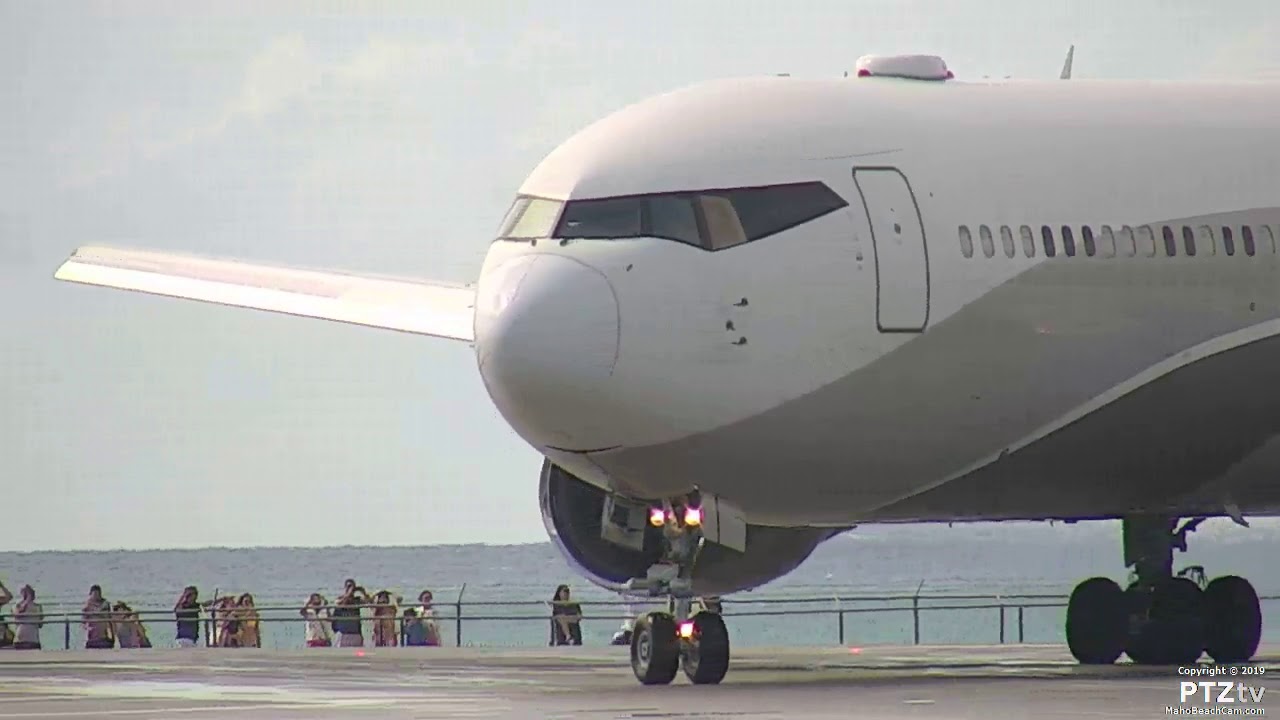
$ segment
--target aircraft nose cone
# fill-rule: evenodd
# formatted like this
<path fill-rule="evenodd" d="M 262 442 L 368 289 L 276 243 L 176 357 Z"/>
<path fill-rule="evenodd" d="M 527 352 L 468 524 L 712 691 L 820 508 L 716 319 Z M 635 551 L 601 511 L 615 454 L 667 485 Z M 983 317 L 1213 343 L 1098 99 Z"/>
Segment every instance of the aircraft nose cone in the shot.
<path fill-rule="evenodd" d="M 608 392 L 618 353 L 619 332 L 618 307 L 612 286 L 602 273 L 575 259 L 544 253 L 513 258 L 482 274 L 477 292 L 475 338 L 480 371 L 492 400 L 509 424 L 530 444 L 572 450 L 585 450 L 616 445 L 616 439 L 607 437 Z"/>

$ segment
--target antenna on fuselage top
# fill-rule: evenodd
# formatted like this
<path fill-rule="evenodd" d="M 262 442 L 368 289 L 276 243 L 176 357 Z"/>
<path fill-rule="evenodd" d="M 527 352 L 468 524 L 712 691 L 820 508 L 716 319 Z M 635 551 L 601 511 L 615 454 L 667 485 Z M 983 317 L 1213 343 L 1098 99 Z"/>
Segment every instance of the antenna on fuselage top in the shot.
<path fill-rule="evenodd" d="M 1060 76 L 1060 79 L 1066 80 L 1071 79 L 1074 51 L 1074 45 L 1070 45 Z"/>

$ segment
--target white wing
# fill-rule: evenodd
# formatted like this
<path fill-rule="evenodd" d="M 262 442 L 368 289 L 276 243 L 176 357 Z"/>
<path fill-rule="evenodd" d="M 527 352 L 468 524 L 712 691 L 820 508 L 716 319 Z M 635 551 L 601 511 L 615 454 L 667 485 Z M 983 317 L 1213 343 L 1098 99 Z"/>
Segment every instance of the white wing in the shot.
<path fill-rule="evenodd" d="M 55 272 L 55 279 L 233 306 L 243 307 L 465 341 L 473 341 L 474 288 L 462 285 L 273 266 L 157 252 L 88 246 L 80 248 Z"/>

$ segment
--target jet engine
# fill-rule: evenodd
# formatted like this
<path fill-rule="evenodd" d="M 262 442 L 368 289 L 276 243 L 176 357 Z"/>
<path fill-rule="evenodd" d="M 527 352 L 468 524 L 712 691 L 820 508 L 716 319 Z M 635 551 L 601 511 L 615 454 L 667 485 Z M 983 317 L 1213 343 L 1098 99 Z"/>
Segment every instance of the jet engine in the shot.
<path fill-rule="evenodd" d="M 578 478 L 549 460 L 544 460 L 540 483 L 540 505 L 548 534 L 570 564 L 597 585 L 617 592 L 632 577 L 644 577 L 649 567 L 661 558 L 663 550 L 662 530 L 642 521 L 651 503 L 623 500 Z M 828 528 L 781 528 L 747 524 L 745 553 L 709 542 L 705 544 L 693 573 L 693 588 L 696 595 L 722 595 L 760 586 L 792 571 L 822 542 L 841 530 Z M 642 519 L 640 523 L 628 522 L 626 515 L 638 513 Z M 632 529 L 629 538 L 620 538 L 628 524 Z"/>

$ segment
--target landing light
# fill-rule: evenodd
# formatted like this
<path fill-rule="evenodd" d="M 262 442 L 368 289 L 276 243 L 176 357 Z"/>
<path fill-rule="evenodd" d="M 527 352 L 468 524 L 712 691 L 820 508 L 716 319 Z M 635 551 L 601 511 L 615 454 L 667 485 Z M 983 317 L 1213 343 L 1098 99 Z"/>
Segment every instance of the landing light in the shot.
<path fill-rule="evenodd" d="M 665 521 L 665 514 L 663 509 L 659 508 L 654 508 L 650 510 L 649 519 L 650 524 L 655 527 L 661 527 Z"/>
<path fill-rule="evenodd" d="M 700 525 L 702 518 L 702 513 L 700 509 L 691 507 L 685 510 L 684 521 L 686 525 L 695 526 Z"/>
<path fill-rule="evenodd" d="M 678 629 L 679 636 L 684 639 L 688 639 L 692 637 L 694 633 L 694 623 L 691 621 L 686 621 L 681 623 Z"/>

